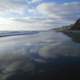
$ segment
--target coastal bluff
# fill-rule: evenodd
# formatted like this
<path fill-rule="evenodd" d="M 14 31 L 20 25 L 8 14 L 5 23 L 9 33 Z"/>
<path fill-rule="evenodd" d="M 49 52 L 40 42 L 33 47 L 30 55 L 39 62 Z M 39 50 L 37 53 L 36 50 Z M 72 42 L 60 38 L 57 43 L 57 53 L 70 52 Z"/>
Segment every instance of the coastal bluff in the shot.
<path fill-rule="evenodd" d="M 80 30 L 80 19 L 79 19 L 71 26 L 70 30 Z"/>
<path fill-rule="evenodd" d="M 59 28 L 53 29 L 56 30 L 58 32 L 62 32 L 63 33 L 72 39 L 73 41 L 78 42 L 80 43 L 80 19 L 78 19 L 75 23 L 67 26 L 64 26 Z"/>

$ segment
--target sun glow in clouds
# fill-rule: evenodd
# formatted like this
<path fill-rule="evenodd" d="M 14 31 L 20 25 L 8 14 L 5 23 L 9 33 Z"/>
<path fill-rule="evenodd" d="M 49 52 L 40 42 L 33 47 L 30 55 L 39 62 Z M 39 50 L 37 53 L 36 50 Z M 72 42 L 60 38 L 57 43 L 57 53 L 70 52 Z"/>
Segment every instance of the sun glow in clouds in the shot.
<path fill-rule="evenodd" d="M 46 30 L 50 28 L 46 26 L 48 26 L 48 24 L 47 24 L 44 22 L 43 21 L 41 25 L 38 21 L 33 20 L 29 20 L 29 18 L 27 19 L 28 18 L 24 19 L 19 20 L 21 19 L 17 20 L 9 19 L 5 19 L 1 18 L 0 21 L 0 29 L 1 31 L 8 30 L 8 31 L 12 30 L 10 31 L 14 30 L 12 31 L 17 30 L 15 31 L 20 30 L 31 30 L 29 31 L 34 30 Z M 44 24 L 46 27 L 43 27 Z"/>

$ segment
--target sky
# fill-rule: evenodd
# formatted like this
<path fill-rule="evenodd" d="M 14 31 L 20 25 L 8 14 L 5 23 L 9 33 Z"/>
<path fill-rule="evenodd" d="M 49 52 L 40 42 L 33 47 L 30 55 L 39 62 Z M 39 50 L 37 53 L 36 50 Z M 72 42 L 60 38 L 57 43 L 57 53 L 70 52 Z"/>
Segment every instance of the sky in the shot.
<path fill-rule="evenodd" d="M 59 27 L 68 25 L 73 23 L 78 19 L 80 18 L 80 0 L 0 0 L 0 28 L 1 32 L 3 30 L 46 30 Z"/>

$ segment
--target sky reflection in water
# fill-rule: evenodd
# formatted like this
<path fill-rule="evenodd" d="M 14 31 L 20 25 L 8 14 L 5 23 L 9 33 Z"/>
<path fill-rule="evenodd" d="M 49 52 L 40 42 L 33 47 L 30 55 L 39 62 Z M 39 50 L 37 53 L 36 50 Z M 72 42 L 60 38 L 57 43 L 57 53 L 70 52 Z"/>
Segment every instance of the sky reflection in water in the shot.
<path fill-rule="evenodd" d="M 60 64 L 65 63 L 64 60 L 65 59 L 67 59 L 67 63 L 68 62 L 69 62 L 68 60 L 70 60 L 69 57 L 75 57 L 75 59 L 79 57 L 80 57 L 80 44 L 78 43 L 73 42 L 70 38 L 65 35 L 61 33 L 58 33 L 54 31 L 47 31 L 43 32 L 40 32 L 36 34 L 32 35 L 18 35 L 14 36 L 2 37 L 0 39 L 0 64 L 1 76 L 2 74 L 1 78 L 3 79 L 4 78 L 4 74 L 3 76 L 2 73 L 7 75 L 8 76 L 12 75 L 12 74 L 16 73 L 17 70 L 22 70 L 26 72 L 30 72 L 30 70 L 33 74 L 35 70 L 36 73 L 36 70 L 43 72 L 45 71 L 44 69 L 48 70 L 49 68 L 50 70 L 49 65 L 48 66 L 45 64 L 50 64 L 51 63 L 52 65 L 56 63 L 56 64 Z M 44 63 L 44 67 L 43 65 Z M 63 56 L 65 57 L 62 57 Z M 67 57 L 69 58 L 66 58 Z M 6 76 L 5 77 L 6 79 Z"/>

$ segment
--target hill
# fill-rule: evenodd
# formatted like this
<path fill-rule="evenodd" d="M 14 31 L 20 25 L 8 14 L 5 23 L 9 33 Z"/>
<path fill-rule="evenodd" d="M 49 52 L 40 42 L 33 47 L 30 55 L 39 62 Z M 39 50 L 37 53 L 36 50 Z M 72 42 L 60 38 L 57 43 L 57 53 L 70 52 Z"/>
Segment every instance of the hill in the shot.
<path fill-rule="evenodd" d="M 72 38 L 73 41 L 78 42 L 80 43 L 80 19 L 78 19 L 75 23 L 67 26 L 62 26 L 64 27 L 53 29 L 59 32 L 63 32 L 64 34 Z"/>
<path fill-rule="evenodd" d="M 79 19 L 73 24 L 69 25 L 58 28 L 55 28 L 54 30 L 63 32 L 68 31 L 76 31 L 74 30 L 79 31 L 80 29 L 80 19 Z"/>

